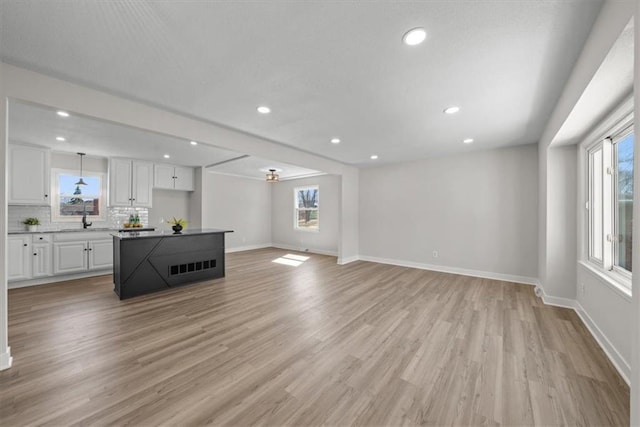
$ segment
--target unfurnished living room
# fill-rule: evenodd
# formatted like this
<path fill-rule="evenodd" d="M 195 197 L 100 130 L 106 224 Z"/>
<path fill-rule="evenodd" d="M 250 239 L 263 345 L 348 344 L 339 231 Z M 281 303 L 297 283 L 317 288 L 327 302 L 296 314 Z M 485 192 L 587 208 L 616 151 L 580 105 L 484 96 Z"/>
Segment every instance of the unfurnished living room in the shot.
<path fill-rule="evenodd" d="M 632 219 L 640 214 L 634 115 L 640 101 L 634 78 L 640 74 L 640 34 L 633 21 L 640 12 L 640 0 L 540 0 L 308 1 L 0 0 L 0 177 L 0 424 L 4 426 L 131 425 L 319 425 L 338 426 L 461 425 L 549 426 L 562 425 L 640 425 L 640 292 L 633 265 L 640 265 L 640 231 Z"/>

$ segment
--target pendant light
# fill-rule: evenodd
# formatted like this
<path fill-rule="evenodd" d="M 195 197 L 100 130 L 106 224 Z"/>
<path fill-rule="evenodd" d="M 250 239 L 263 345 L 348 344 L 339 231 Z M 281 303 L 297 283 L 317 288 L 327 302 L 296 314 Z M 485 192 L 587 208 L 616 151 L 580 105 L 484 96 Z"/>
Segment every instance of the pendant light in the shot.
<path fill-rule="evenodd" d="M 276 171 L 276 169 L 269 169 L 270 173 L 266 174 L 266 181 L 269 183 L 274 183 L 279 181 L 279 175 L 275 173 Z"/>
<path fill-rule="evenodd" d="M 73 185 L 88 185 L 84 182 L 83 177 L 83 156 L 86 154 L 78 152 L 77 154 L 80 156 L 80 177 L 78 181 Z"/>

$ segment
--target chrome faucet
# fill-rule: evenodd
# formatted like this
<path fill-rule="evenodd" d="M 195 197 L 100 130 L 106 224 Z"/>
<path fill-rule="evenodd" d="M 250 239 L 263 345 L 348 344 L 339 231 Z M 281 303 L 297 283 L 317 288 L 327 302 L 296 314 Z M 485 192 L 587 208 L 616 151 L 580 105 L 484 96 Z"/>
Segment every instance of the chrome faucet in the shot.
<path fill-rule="evenodd" d="M 85 229 L 91 226 L 92 224 L 92 222 L 87 222 L 87 217 L 86 213 L 87 212 L 83 213 L 82 220 L 83 228 Z"/>

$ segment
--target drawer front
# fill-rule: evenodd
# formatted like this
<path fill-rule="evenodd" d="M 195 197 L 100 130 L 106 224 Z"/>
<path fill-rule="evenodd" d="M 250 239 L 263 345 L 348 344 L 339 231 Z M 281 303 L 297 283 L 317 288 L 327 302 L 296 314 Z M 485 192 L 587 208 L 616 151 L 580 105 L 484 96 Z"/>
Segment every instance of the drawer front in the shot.
<path fill-rule="evenodd" d="M 54 241 L 59 242 L 89 241 L 96 240 L 102 240 L 111 239 L 111 236 L 109 232 L 70 232 L 66 233 L 54 233 Z"/>
<path fill-rule="evenodd" d="M 51 243 L 52 241 L 52 236 L 51 232 L 46 234 L 33 234 L 32 237 L 32 242 L 33 244 L 46 243 Z"/>

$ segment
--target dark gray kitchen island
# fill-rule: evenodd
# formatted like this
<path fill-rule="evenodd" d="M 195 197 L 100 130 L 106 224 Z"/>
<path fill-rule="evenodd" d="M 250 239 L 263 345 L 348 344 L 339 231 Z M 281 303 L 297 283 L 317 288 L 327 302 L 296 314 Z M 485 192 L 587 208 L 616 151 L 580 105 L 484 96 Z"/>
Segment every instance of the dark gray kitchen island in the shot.
<path fill-rule="evenodd" d="M 113 245 L 114 257 L 113 270 L 114 290 L 121 300 L 132 297 L 175 287 L 191 283 L 225 277 L 225 234 L 233 230 L 203 229 L 187 229 L 178 234 L 167 231 L 154 231 L 134 233 L 113 233 Z"/>

